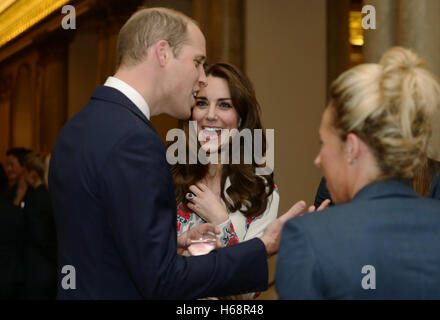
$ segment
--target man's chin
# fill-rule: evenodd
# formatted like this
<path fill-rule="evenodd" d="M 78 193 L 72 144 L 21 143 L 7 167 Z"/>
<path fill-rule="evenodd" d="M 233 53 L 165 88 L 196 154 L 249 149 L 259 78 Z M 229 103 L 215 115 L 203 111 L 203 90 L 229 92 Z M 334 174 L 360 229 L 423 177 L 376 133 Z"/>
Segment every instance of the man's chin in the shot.
<path fill-rule="evenodd" d="M 181 112 L 173 112 L 173 114 L 169 113 L 168 115 L 169 115 L 174 118 L 178 120 L 189 120 L 191 116 L 191 111 L 189 108 L 189 110 L 185 112 L 185 110 L 178 110 Z"/>

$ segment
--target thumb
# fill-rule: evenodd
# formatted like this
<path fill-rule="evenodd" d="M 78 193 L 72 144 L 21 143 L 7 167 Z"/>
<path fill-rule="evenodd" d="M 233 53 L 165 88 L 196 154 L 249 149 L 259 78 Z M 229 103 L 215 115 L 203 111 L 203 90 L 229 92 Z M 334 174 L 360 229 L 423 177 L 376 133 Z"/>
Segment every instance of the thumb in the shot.
<path fill-rule="evenodd" d="M 296 217 L 301 215 L 301 214 L 304 210 L 306 208 L 306 204 L 305 202 L 301 200 L 296 203 L 284 214 L 279 218 L 284 221 L 283 222 L 283 223 L 288 220 Z"/>

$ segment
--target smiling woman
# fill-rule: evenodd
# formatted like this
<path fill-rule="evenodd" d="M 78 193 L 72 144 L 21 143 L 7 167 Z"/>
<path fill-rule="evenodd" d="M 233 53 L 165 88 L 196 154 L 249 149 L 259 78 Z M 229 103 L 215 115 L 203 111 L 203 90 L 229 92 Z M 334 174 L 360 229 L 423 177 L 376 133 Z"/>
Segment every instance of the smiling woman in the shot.
<path fill-rule="evenodd" d="M 202 147 L 212 153 L 217 153 L 219 149 L 224 144 L 229 142 L 223 133 L 238 127 L 241 120 L 236 110 L 233 105 L 228 83 L 225 79 L 211 76 L 208 79 L 209 86 L 201 90 L 196 99 L 196 103 L 192 115 L 192 119 L 197 121 L 197 128 L 199 133 L 199 140 Z"/>
<path fill-rule="evenodd" d="M 250 164 L 218 161 L 205 164 L 200 163 L 190 164 L 178 163 L 172 166 L 177 205 L 177 229 L 179 236 L 192 226 L 209 222 L 219 226 L 221 246 L 230 246 L 260 236 L 268 225 L 277 218 L 279 195 L 273 180 L 273 173 L 257 176 L 255 168 L 264 167 L 253 160 Z M 260 118 L 260 110 L 251 82 L 233 66 L 225 63 L 218 63 L 207 67 L 206 72 L 208 85 L 199 91 L 192 112 L 191 120 L 197 121 L 197 151 L 203 149 L 215 158 L 224 156 L 224 146 L 232 144 L 230 137 L 225 133 L 231 130 L 263 130 Z M 240 140 L 240 157 L 243 158 L 245 141 Z M 182 121 L 181 126 L 187 132 L 193 129 Z M 263 131 L 262 150 L 266 151 L 266 138 Z M 252 293 L 239 298 L 252 298 L 256 295 Z M 192 152 L 187 142 L 187 153 Z M 191 138 L 191 133 L 185 136 Z"/>

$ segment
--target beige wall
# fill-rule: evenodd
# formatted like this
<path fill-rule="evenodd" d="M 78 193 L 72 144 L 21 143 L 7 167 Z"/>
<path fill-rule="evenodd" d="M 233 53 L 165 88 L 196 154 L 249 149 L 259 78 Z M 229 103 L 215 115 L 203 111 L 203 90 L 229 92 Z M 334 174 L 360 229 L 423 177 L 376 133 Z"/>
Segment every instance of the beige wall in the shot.
<path fill-rule="evenodd" d="M 97 67 L 98 63 L 97 48 L 97 36 L 92 32 L 81 32 L 79 30 L 75 37 L 69 45 L 68 78 L 68 118 L 72 117 L 75 114 L 87 103 L 97 84 Z"/>
<path fill-rule="evenodd" d="M 313 199 L 322 174 L 312 163 L 319 149 L 318 129 L 321 115 L 326 101 L 326 11 L 325 0 L 277 0 L 270 2 L 263 0 L 247 0 L 246 42 L 246 71 L 253 82 L 261 105 L 264 127 L 275 129 L 275 177 L 280 189 L 281 199 L 281 211 L 286 211 L 295 200 L 303 199 L 310 203 Z"/>
<path fill-rule="evenodd" d="M 321 177 L 321 171 L 312 164 L 319 149 L 318 130 L 321 116 L 326 100 L 326 0 L 275 0 L 271 2 L 264 0 L 246 0 L 246 71 L 253 83 L 262 108 L 263 126 L 275 129 L 275 178 L 280 190 L 280 213 L 284 213 L 297 200 L 305 200 L 308 204 L 312 203 Z M 262 299 L 276 299 L 276 292 L 272 288 L 261 295 Z M 270 280 L 273 280 L 276 258 L 269 259 L 270 273 Z"/>

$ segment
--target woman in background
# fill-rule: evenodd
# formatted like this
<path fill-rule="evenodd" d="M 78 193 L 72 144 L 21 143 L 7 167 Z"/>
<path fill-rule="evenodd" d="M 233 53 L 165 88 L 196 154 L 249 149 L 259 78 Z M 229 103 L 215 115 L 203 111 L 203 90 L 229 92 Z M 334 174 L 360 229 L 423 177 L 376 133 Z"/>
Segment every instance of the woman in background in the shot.
<path fill-rule="evenodd" d="M 440 106 L 440 85 L 418 57 L 411 51 L 401 48 L 393 48 L 386 52 L 379 64 L 363 64 L 344 72 L 332 85 L 330 91 L 330 101 L 324 112 L 319 132 L 322 144 L 315 162 L 323 171 L 331 195 L 336 205 L 318 214 L 314 213 L 288 221 L 284 227 L 278 255 L 276 275 L 276 288 L 281 299 L 440 299 L 440 204 L 438 200 L 423 198 L 414 191 L 411 185 L 415 172 L 426 160 L 426 148 L 431 135 L 430 118 Z"/>
<path fill-rule="evenodd" d="M 7 197 L 13 205 L 21 207 L 21 203 L 26 193 L 28 187 L 25 180 L 24 175 L 24 162 L 25 156 L 31 152 L 31 150 L 19 147 L 9 149 L 6 153 L 6 165 L 5 169 L 8 177 L 8 181 L 9 187 L 7 191 Z"/>
<path fill-rule="evenodd" d="M 434 113 L 431 119 L 431 135 L 427 145 L 426 153 L 427 157 L 422 160 L 422 165 L 421 165 L 415 169 L 414 177 L 412 183 L 415 191 L 423 197 L 427 197 L 440 200 L 440 107 Z M 326 179 L 323 177 L 319 185 L 315 198 L 315 206 L 317 207 L 326 199 L 331 199 L 331 197 L 326 186 Z"/>

